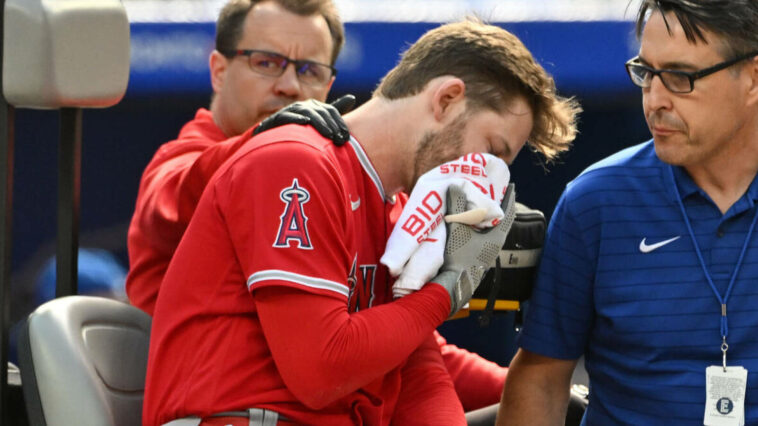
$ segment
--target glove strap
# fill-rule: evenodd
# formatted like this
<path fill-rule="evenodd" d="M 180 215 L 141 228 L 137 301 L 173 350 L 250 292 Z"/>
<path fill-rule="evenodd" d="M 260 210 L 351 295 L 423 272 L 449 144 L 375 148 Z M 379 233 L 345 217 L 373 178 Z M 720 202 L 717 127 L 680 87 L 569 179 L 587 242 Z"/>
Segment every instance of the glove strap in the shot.
<path fill-rule="evenodd" d="M 497 285 L 500 281 L 501 271 L 500 256 L 497 256 L 495 266 L 492 282 L 485 307 L 482 313 L 479 317 L 478 320 L 480 327 L 485 327 L 490 325 L 491 320 L 493 313 L 498 291 Z"/>

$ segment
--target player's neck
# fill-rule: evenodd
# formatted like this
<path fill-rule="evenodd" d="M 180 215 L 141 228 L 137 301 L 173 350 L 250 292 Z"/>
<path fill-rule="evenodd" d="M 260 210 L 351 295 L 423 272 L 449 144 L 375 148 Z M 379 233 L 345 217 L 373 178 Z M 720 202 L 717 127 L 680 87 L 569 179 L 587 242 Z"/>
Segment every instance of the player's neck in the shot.
<path fill-rule="evenodd" d="M 415 158 L 415 142 L 418 138 L 419 129 L 424 127 L 419 122 L 414 125 L 413 102 L 413 97 L 390 101 L 382 98 L 374 97 L 346 116 L 345 119 L 351 132 L 363 147 L 381 179 L 387 197 L 405 189 L 412 177 Z"/>

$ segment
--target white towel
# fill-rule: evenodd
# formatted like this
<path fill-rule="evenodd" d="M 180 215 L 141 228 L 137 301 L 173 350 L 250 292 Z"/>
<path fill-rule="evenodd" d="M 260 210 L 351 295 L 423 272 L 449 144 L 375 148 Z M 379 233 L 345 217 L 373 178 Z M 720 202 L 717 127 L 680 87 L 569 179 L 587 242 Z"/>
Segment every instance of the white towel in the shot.
<path fill-rule="evenodd" d="M 508 167 L 504 161 L 490 154 L 477 153 L 465 155 L 453 161 L 444 164 L 426 173 L 419 178 L 399 219 L 390 236 L 381 262 L 389 268 L 391 274 L 397 278 L 393 288 L 394 297 L 401 297 L 419 289 L 436 275 L 443 262 L 446 233 L 445 221 L 447 188 L 451 185 L 459 186 L 466 195 L 468 203 L 467 211 L 476 210 L 467 218 L 453 218 L 454 221 L 461 221 L 481 228 L 495 225 L 504 215 L 500 203 L 510 178 Z M 473 216 L 475 223 L 470 222 Z"/>

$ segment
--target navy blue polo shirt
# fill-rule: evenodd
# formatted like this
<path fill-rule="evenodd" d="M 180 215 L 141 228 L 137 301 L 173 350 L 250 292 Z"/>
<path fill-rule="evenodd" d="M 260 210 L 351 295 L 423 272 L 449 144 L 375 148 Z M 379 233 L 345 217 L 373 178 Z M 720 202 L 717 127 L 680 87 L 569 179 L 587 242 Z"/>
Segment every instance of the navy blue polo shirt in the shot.
<path fill-rule="evenodd" d="M 715 285 L 723 296 L 757 210 L 758 182 L 755 178 L 746 193 L 723 215 L 705 192 L 699 189 L 683 169 L 665 164 L 656 157 L 652 140 L 622 151 L 588 168 L 566 187 L 553 215 L 535 287 L 519 342 L 520 347 L 545 356 L 562 359 L 576 359 L 584 355 L 592 392 L 584 423 L 592 425 L 623 424 L 702 424 L 705 406 L 705 368 L 721 364 L 720 304 L 706 278 L 676 199 L 678 190 L 704 259 Z M 728 364 L 747 367 L 746 424 L 758 424 L 758 232 L 753 233 L 727 304 L 729 332 Z"/>

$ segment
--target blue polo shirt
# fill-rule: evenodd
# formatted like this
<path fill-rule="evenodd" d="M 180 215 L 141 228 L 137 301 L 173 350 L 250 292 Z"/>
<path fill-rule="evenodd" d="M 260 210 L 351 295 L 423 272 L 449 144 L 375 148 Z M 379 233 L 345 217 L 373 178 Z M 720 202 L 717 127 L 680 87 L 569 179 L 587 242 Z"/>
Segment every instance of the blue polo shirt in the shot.
<path fill-rule="evenodd" d="M 699 189 L 683 169 L 665 164 L 657 158 L 652 141 L 622 151 L 588 168 L 567 186 L 553 214 L 536 284 L 519 341 L 522 348 L 545 356 L 562 359 L 576 359 L 584 355 L 591 388 L 590 403 L 583 423 L 593 425 L 625 424 L 638 425 L 702 424 L 705 406 L 705 368 L 721 364 L 720 304 L 706 278 L 676 199 L 678 189 L 705 262 L 717 289 L 724 295 L 757 209 L 758 180 L 754 179 L 746 193 L 723 215 L 705 192 Z M 758 230 L 751 237 L 727 305 L 728 321 L 728 365 L 743 365 L 748 371 L 745 424 L 758 424 Z"/>

